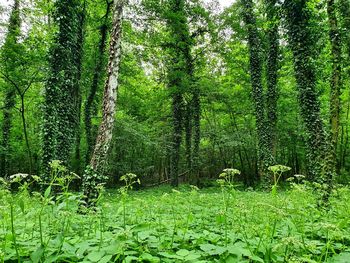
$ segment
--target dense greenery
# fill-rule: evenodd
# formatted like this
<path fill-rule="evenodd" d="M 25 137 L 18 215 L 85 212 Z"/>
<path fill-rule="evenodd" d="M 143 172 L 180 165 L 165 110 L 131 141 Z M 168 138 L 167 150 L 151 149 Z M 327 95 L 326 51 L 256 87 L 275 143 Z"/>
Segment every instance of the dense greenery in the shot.
<path fill-rule="evenodd" d="M 66 191 L 54 198 L 48 190 L 42 195 L 29 196 L 27 191 L 22 191 L 13 196 L 5 189 L 0 190 L 0 211 L 3 220 L 0 232 L 4 238 L 0 240 L 0 260 L 10 262 L 20 256 L 21 260 L 33 262 L 340 262 L 346 262 L 349 258 L 349 236 L 350 232 L 348 214 L 350 193 L 348 188 L 339 188 L 330 202 L 332 208 L 326 211 L 317 208 L 314 194 L 308 185 L 293 183 L 292 189 L 277 195 L 247 191 L 238 191 L 228 185 L 199 191 L 196 187 L 181 186 L 177 191 L 165 186 L 155 190 L 144 190 L 130 193 L 131 180 L 126 180 L 127 184 L 119 192 L 102 192 L 96 209 L 85 214 L 77 213 L 80 196 Z"/>
<path fill-rule="evenodd" d="M 348 120 L 348 94 L 346 90 L 349 80 L 347 59 L 349 55 L 348 34 L 349 14 L 345 7 L 348 3 L 315 3 L 311 1 L 288 1 L 282 5 L 274 1 L 239 1 L 222 11 L 209 4 L 193 1 L 169 1 L 162 9 L 157 1 L 144 0 L 127 6 L 123 27 L 123 49 L 120 73 L 119 99 L 113 143 L 106 172 L 113 182 L 126 172 L 133 172 L 143 177 L 143 181 L 152 183 L 168 180 L 171 176 L 191 182 L 202 183 L 197 178 L 210 178 L 226 167 L 233 166 L 241 170 L 246 184 L 253 185 L 259 182 L 258 178 L 269 165 L 283 163 L 293 168 L 291 173 L 304 174 L 317 179 L 320 167 L 336 166 L 336 179 L 343 180 L 347 176 Z M 32 5 L 22 0 L 18 11 L 11 5 L 7 9 L 12 18 L 3 27 L 2 53 L 8 63 L 2 65 L 1 92 L 3 100 L 2 113 L 2 176 L 20 172 L 42 174 L 49 160 L 60 159 L 80 175 L 90 160 L 101 117 L 102 92 L 108 56 L 107 48 L 113 3 L 104 1 L 70 1 L 69 5 L 59 2 L 34 1 Z M 5 75 L 16 74 L 18 93 Z M 14 30 L 16 11 L 25 27 Z M 25 125 L 16 110 L 23 107 Z M 328 159 L 328 164 L 317 164 L 324 159 Z M 327 151 L 334 153 L 325 158 Z M 18 44 L 12 42 L 20 38 Z"/>
<path fill-rule="evenodd" d="M 0 5 L 0 262 L 77 262 L 130 262 L 134 261 L 157 262 L 345 262 L 350 257 L 348 212 L 350 165 L 349 153 L 350 141 L 350 0 L 235 0 L 224 8 L 215 0 L 10 0 Z M 166 187 L 150 188 L 170 183 L 177 191 Z M 133 187 L 144 189 L 131 193 Z"/>

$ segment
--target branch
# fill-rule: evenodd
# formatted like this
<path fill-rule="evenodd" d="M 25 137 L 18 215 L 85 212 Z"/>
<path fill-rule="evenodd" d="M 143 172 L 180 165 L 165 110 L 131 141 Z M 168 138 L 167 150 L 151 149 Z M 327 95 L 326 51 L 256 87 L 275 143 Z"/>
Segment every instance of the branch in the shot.
<path fill-rule="evenodd" d="M 12 84 L 13 84 L 17 91 L 20 93 L 20 90 L 17 84 L 8 76 L 1 71 L 0 70 L 0 74 Z"/>

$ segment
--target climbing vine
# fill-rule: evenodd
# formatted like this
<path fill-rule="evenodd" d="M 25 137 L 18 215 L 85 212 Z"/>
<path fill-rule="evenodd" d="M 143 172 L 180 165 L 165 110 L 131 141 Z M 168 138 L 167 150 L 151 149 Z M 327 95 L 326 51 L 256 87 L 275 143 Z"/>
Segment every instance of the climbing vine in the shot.
<path fill-rule="evenodd" d="M 313 8 L 312 1 L 301 1 L 293 0 L 283 2 L 283 11 L 288 32 L 289 45 L 293 53 L 294 69 L 298 92 L 299 104 L 302 118 L 306 129 L 307 135 L 306 139 L 308 154 L 307 153 L 308 165 L 308 176 L 310 180 L 317 180 L 329 186 L 332 175 L 329 163 L 328 147 L 325 131 L 320 114 L 320 105 L 316 91 L 316 71 L 314 61 L 315 44 L 317 41 L 317 35 L 311 26 L 313 15 Z"/>
<path fill-rule="evenodd" d="M 265 0 L 265 6 L 267 17 L 267 32 L 266 32 L 268 43 L 266 76 L 267 84 L 266 102 L 267 116 L 268 135 L 269 137 L 268 142 L 270 151 L 274 157 L 276 153 L 276 136 L 277 114 L 277 109 L 278 89 L 277 85 L 279 64 L 278 58 L 279 52 L 279 32 L 278 34 L 280 20 L 279 15 L 279 8 L 276 0 Z"/>
<path fill-rule="evenodd" d="M 80 110 L 77 106 L 80 100 L 79 83 L 79 70 L 80 66 L 77 62 L 81 53 L 81 40 L 79 36 L 81 25 L 81 3 L 77 0 L 67 1 L 59 0 L 55 2 L 55 10 L 53 17 L 57 30 L 50 52 L 49 63 L 50 68 L 48 81 L 46 82 L 45 95 L 43 129 L 43 159 L 44 169 L 48 167 L 49 162 L 54 159 L 62 160 L 66 165 L 72 153 L 72 150 L 76 135 L 77 119 Z M 46 175 L 48 170 L 43 170 Z"/>
<path fill-rule="evenodd" d="M 15 0 L 9 20 L 8 30 L 4 45 L 1 52 L 1 76 L 5 75 L 6 84 L 4 98 L 2 129 L 2 136 L 0 152 L 0 177 L 8 176 L 8 159 L 11 153 L 10 144 L 10 139 L 13 117 L 13 112 L 15 105 L 16 92 L 15 88 L 10 81 L 17 79 L 20 63 L 18 57 L 21 52 L 22 45 L 17 41 L 20 36 L 21 25 L 20 12 L 20 0 Z"/>
<path fill-rule="evenodd" d="M 250 72 L 252 89 L 252 93 L 255 109 L 256 126 L 258 138 L 258 161 L 259 173 L 263 180 L 266 180 L 266 173 L 267 169 L 273 162 L 273 158 L 269 140 L 270 139 L 269 130 L 270 125 L 266 125 L 265 110 L 265 101 L 262 82 L 263 72 L 263 61 L 262 59 L 263 53 L 261 41 L 257 27 L 254 12 L 253 0 L 242 0 L 243 18 L 247 31 L 248 44 L 249 50 Z M 272 76 L 269 77 L 269 91 L 275 88 L 275 73 L 271 72 Z M 275 91 L 269 98 L 269 100 L 276 100 Z M 268 66 L 271 66 L 272 56 L 276 54 L 271 54 L 269 57 L 269 61 Z M 270 106 L 269 112 L 274 110 L 275 104 Z"/>

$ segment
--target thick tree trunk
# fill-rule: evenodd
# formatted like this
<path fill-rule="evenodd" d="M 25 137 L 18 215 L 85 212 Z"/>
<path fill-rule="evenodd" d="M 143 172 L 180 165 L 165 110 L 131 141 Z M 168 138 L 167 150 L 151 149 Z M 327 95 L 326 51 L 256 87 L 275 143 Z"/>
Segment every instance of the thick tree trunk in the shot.
<path fill-rule="evenodd" d="M 81 67 L 81 45 L 82 41 L 79 37 L 81 32 L 81 15 L 81 4 L 79 0 L 69 0 L 71 1 L 57 0 L 55 4 L 54 18 L 58 28 L 53 44 L 50 51 L 49 65 L 50 67 L 48 80 L 46 84 L 45 91 L 43 130 L 43 156 L 44 180 L 49 181 L 50 170 L 49 163 L 54 159 L 63 161 L 65 165 L 69 165 L 74 149 L 74 145 L 76 137 L 77 123 L 79 112 L 76 108 L 80 101 L 79 80 L 79 67 Z"/>
<path fill-rule="evenodd" d="M 242 0 L 244 14 L 243 15 L 244 21 L 247 28 L 248 38 L 248 43 L 250 58 L 250 70 L 252 90 L 252 96 L 254 101 L 255 109 L 256 126 L 258 139 L 258 173 L 263 181 L 267 182 L 267 167 L 271 165 L 273 161 L 272 154 L 269 145 L 269 137 L 268 130 L 265 119 L 265 106 L 262 81 L 262 56 L 261 43 L 257 29 L 256 20 L 253 9 L 253 0 Z"/>
<path fill-rule="evenodd" d="M 301 111 L 301 115 L 307 132 L 308 168 L 308 178 L 311 180 L 316 180 L 322 183 L 329 183 L 332 177 L 331 167 L 328 162 L 328 147 L 326 139 L 325 132 L 321 117 L 320 106 L 316 90 L 316 72 L 314 67 L 313 58 L 315 48 L 316 37 L 310 30 L 311 11 L 307 9 L 308 1 L 300 1 L 293 0 L 284 2 L 283 6 L 285 13 L 287 26 L 289 37 L 289 42 L 294 58 L 294 68 L 299 96 L 299 103 Z M 328 199 L 327 193 L 324 198 Z"/>
<path fill-rule="evenodd" d="M 185 0 L 170 0 L 170 9 L 166 16 L 168 28 L 172 35 L 168 51 L 171 58 L 169 62 L 168 78 L 169 80 L 169 87 L 172 97 L 172 107 L 173 115 L 172 117 L 173 127 L 170 162 L 170 175 L 172 179 L 172 186 L 178 186 L 178 180 L 180 153 L 180 149 L 182 138 L 182 131 L 185 127 L 186 133 L 187 149 L 186 154 L 192 164 L 192 158 L 190 152 L 192 152 L 191 147 L 192 143 L 190 140 L 192 133 L 192 121 L 190 116 L 186 116 L 186 111 L 184 108 L 184 100 L 183 95 L 187 92 L 191 95 L 190 91 L 192 78 L 191 72 L 193 72 L 191 53 L 191 42 L 189 29 L 187 20 L 187 16 L 185 12 Z M 183 121 L 185 117 L 188 126 L 184 121 Z"/>

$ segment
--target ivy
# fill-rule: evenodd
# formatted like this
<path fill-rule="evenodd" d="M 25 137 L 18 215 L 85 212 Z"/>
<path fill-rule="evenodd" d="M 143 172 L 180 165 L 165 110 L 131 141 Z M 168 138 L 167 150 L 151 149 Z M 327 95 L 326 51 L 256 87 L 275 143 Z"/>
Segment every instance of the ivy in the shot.
<path fill-rule="evenodd" d="M 256 127 L 258 138 L 258 162 L 259 172 L 263 180 L 267 181 L 267 168 L 273 164 L 273 158 L 270 140 L 271 126 L 276 123 L 267 124 L 265 110 L 265 101 L 262 82 L 263 72 L 263 51 L 254 13 L 253 0 L 242 0 L 243 14 L 243 19 L 247 29 L 248 44 L 250 57 L 249 57 L 252 93 L 255 109 Z M 269 91 L 273 90 L 273 94 L 269 94 L 268 101 L 270 103 L 273 99 L 273 104 L 268 107 L 269 117 L 275 122 L 274 115 L 273 115 L 276 105 L 275 83 L 277 78 L 274 71 L 270 73 L 275 75 L 269 77 Z M 270 54 L 268 66 L 272 67 L 271 64 L 276 54 Z"/>
<path fill-rule="evenodd" d="M 77 119 L 80 111 L 77 105 L 79 102 L 79 75 L 80 63 L 78 63 L 81 52 L 81 37 L 78 36 L 81 29 L 81 6 L 78 0 L 67 1 L 59 0 L 55 2 L 55 11 L 53 16 L 57 30 L 54 38 L 54 42 L 51 47 L 49 59 L 50 70 L 48 80 L 46 84 L 45 95 L 43 129 L 43 158 L 44 172 L 46 175 L 49 162 L 54 159 L 62 160 L 66 165 L 71 155 L 76 135 Z"/>
<path fill-rule="evenodd" d="M 22 47 L 18 40 L 20 36 L 21 23 L 20 14 L 20 0 L 15 0 L 10 17 L 8 29 L 4 45 L 2 48 L 0 60 L 2 60 L 1 70 L 1 74 L 6 76 L 6 80 L 10 80 L 17 79 L 17 75 L 19 70 L 20 62 L 18 57 L 21 52 Z M 9 156 L 11 155 L 10 140 L 13 117 L 13 112 L 16 101 L 16 91 L 11 82 L 7 81 L 5 89 L 2 128 L 2 136 L 0 154 L 0 177 L 8 176 L 9 164 Z"/>
<path fill-rule="evenodd" d="M 320 105 L 316 91 L 316 71 L 314 61 L 314 54 L 317 37 L 316 33 L 311 26 L 313 15 L 313 7 L 310 1 L 291 0 L 283 2 L 283 9 L 288 36 L 289 44 L 293 54 L 294 69 L 298 92 L 299 104 L 302 118 L 306 129 L 307 135 L 306 139 L 308 154 L 307 153 L 308 165 L 308 179 L 312 180 L 316 180 L 329 186 L 332 174 L 329 156 L 328 152 L 329 146 L 325 138 L 327 138 L 320 113 Z M 330 189 L 326 188 L 325 192 L 326 200 Z"/>

